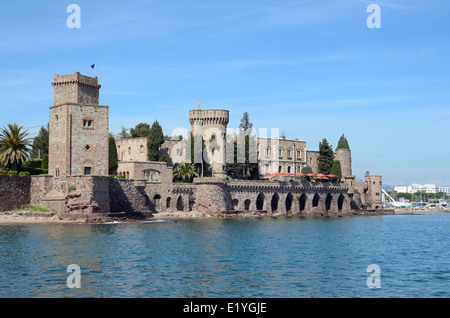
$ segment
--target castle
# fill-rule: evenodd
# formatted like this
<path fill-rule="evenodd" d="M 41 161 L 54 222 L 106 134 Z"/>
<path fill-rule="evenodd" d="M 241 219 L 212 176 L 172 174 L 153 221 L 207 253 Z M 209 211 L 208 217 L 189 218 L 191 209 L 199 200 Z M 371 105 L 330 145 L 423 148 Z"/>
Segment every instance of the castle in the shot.
<path fill-rule="evenodd" d="M 18 179 L 26 176 L 3 176 L 17 179 L 8 181 L 24 183 L 29 192 L 24 200 L 28 203 L 44 206 L 64 217 L 71 217 L 120 213 L 125 215 L 182 211 L 188 214 L 193 211 L 215 214 L 232 213 L 254 213 L 272 215 L 337 215 L 356 214 L 362 211 L 382 212 L 381 189 L 381 176 L 372 176 L 367 172 L 364 181 L 356 182 L 351 170 L 351 152 L 347 149 L 336 149 L 335 156 L 342 164 L 343 182 L 304 182 L 294 175 L 307 165 L 317 172 L 318 152 L 306 150 L 306 141 L 257 137 L 260 180 L 227 180 L 226 175 L 227 153 L 227 126 L 229 119 L 229 110 L 215 109 L 195 109 L 188 111 L 192 135 L 202 134 L 211 159 L 206 175 L 194 178 L 193 184 L 173 182 L 173 165 L 186 157 L 186 151 L 192 150 L 185 140 L 166 140 L 160 149 L 168 159 L 168 163 L 147 161 L 147 138 L 129 138 L 116 140 L 119 162 L 118 173 L 126 178 L 121 179 L 108 177 L 108 136 L 109 106 L 99 104 L 100 85 L 97 77 L 89 77 L 77 73 L 69 75 L 55 74 L 53 84 L 53 104 L 49 109 L 49 174 Z M 5 209 L 0 203 L 0 210 Z"/>

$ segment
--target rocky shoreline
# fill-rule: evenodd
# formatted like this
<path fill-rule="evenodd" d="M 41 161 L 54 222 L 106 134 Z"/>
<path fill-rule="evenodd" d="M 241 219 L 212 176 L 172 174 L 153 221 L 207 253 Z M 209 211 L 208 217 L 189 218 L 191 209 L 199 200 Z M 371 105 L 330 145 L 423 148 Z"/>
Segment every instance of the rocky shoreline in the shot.
<path fill-rule="evenodd" d="M 193 211 L 189 212 L 170 212 L 148 213 L 137 213 L 133 214 L 125 213 L 91 214 L 87 215 L 79 214 L 68 216 L 59 215 L 51 212 L 36 212 L 24 211 L 4 212 L 0 213 L 0 224 L 28 224 L 51 223 L 90 223 L 125 222 L 138 222 L 156 220 L 196 219 L 219 218 L 243 218 L 266 217 L 332 217 L 355 216 L 401 215 L 418 215 L 422 213 L 448 213 L 448 211 L 432 210 L 425 210 L 415 211 L 400 209 L 386 209 L 382 210 L 355 210 L 345 213 L 325 213 L 317 211 L 311 211 L 308 214 L 292 212 L 288 213 L 271 213 L 264 211 L 224 211 L 219 213 L 215 212 L 213 213 Z"/>
<path fill-rule="evenodd" d="M 126 222 L 140 222 L 144 220 L 184 219 L 219 218 L 236 218 L 259 217 L 317 217 L 334 216 L 338 217 L 363 215 L 367 216 L 395 214 L 394 210 L 352 210 L 351 212 L 345 213 L 331 213 L 327 214 L 319 211 L 313 211 L 307 214 L 291 212 L 289 213 L 271 213 L 264 211 L 247 211 L 243 212 L 231 211 L 216 212 L 212 213 L 195 211 L 187 212 L 171 212 L 149 213 L 138 213 L 132 214 L 126 213 L 88 214 L 60 215 L 50 212 L 36 212 L 24 211 L 4 212 L 0 213 L 0 224 L 53 223 L 99 223 L 119 221 Z"/>

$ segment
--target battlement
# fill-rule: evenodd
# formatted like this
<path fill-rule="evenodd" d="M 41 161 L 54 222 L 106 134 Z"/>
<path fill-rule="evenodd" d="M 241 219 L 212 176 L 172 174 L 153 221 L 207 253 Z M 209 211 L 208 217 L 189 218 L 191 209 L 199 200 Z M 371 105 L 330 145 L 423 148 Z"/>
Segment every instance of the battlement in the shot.
<path fill-rule="evenodd" d="M 192 126 L 196 123 L 200 123 L 203 125 L 227 125 L 229 121 L 229 110 L 213 109 L 209 110 L 189 110 L 189 121 Z"/>
<path fill-rule="evenodd" d="M 98 78 L 81 75 L 78 71 L 73 74 L 67 75 L 62 75 L 54 74 L 54 82 L 51 83 L 54 90 L 54 99 L 53 106 L 71 103 L 78 104 L 99 105 L 99 90 L 101 86 L 98 82 Z"/>

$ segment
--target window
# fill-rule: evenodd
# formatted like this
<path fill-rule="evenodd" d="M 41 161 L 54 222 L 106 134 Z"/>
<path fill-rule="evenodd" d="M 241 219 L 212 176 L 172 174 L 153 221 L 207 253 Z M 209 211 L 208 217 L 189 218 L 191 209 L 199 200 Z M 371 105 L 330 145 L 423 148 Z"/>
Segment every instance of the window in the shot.
<path fill-rule="evenodd" d="M 132 155 L 131 154 L 131 147 L 129 147 L 128 150 L 128 154 Z"/>
<path fill-rule="evenodd" d="M 140 152 L 143 153 L 144 151 L 144 147 L 142 144 L 140 147 Z"/>
<path fill-rule="evenodd" d="M 281 173 L 282 171 L 282 166 L 280 165 L 278 169 L 278 172 Z"/>
<path fill-rule="evenodd" d="M 58 167 L 56 168 L 55 169 L 55 176 L 56 178 L 60 177 L 60 168 Z"/>
<path fill-rule="evenodd" d="M 301 150 L 297 150 L 296 153 L 297 151 L 297 158 L 300 159 L 301 157 Z"/>
<path fill-rule="evenodd" d="M 84 175 L 91 175 L 91 167 L 84 167 Z"/>
<path fill-rule="evenodd" d="M 290 158 L 292 157 L 292 150 L 291 149 L 287 149 L 287 157 Z"/>
<path fill-rule="evenodd" d="M 279 148 L 278 151 L 278 156 L 281 157 L 283 156 L 283 148 Z"/>
<path fill-rule="evenodd" d="M 83 117 L 82 120 L 82 125 L 83 129 L 93 129 L 93 118 L 89 117 Z"/>
<path fill-rule="evenodd" d="M 266 147 L 265 150 L 265 156 L 268 156 L 266 157 L 270 156 L 271 147 L 270 149 L 270 147 Z"/>
<path fill-rule="evenodd" d="M 291 173 L 291 168 L 292 167 L 288 166 L 287 171 L 287 173 Z"/>

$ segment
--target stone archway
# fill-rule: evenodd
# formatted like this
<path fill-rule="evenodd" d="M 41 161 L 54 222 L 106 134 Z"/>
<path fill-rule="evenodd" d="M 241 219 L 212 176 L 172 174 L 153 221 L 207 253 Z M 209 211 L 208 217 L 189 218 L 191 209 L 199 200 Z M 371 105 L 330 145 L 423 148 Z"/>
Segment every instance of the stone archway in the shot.
<path fill-rule="evenodd" d="M 345 198 L 343 194 L 340 194 L 338 198 L 338 210 L 339 212 L 343 210 L 343 207 Z"/>
<path fill-rule="evenodd" d="M 305 193 L 304 193 L 300 196 L 299 201 L 299 210 L 300 212 L 304 211 L 306 207 L 306 203 L 307 197 Z"/>
<path fill-rule="evenodd" d="M 271 202 L 271 206 L 272 212 L 276 211 L 278 210 L 279 196 L 276 192 L 272 197 Z"/>
<path fill-rule="evenodd" d="M 249 211 L 250 209 L 251 201 L 248 199 L 244 201 L 244 209 L 245 211 Z"/>
<path fill-rule="evenodd" d="M 169 210 L 171 206 L 171 197 L 167 197 L 166 202 L 166 210 Z"/>
<path fill-rule="evenodd" d="M 258 211 L 263 210 L 264 206 L 264 203 L 265 197 L 263 193 L 260 193 L 257 198 L 256 203 L 256 207 Z"/>
<path fill-rule="evenodd" d="M 177 211 L 184 211 L 184 205 L 182 196 L 180 195 L 178 198 L 177 202 L 177 206 L 176 207 Z"/>
<path fill-rule="evenodd" d="M 233 199 L 232 202 L 233 208 L 234 210 L 238 210 L 239 209 L 238 207 L 239 201 L 237 199 Z"/>
<path fill-rule="evenodd" d="M 156 194 L 153 198 L 153 202 L 154 208 L 156 211 L 160 210 L 161 206 L 160 202 L 161 200 L 161 196 L 158 194 Z"/>
<path fill-rule="evenodd" d="M 286 212 L 290 212 L 292 209 L 293 197 L 291 193 L 289 193 L 286 198 L 285 204 Z"/>
<path fill-rule="evenodd" d="M 333 198 L 331 194 L 327 194 L 325 201 L 325 209 L 326 211 L 330 211 L 331 207 L 332 199 Z"/>
<path fill-rule="evenodd" d="M 319 194 L 315 193 L 313 198 L 312 201 L 312 207 L 318 207 L 319 205 L 320 198 Z"/>

